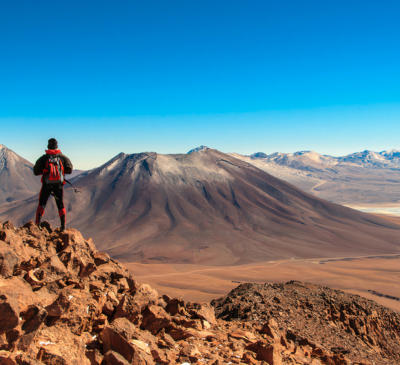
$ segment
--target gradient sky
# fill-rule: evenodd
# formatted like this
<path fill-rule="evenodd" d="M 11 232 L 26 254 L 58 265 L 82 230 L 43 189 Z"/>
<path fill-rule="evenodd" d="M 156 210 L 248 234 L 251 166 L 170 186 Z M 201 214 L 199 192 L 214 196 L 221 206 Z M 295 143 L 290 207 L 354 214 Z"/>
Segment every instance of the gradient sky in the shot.
<path fill-rule="evenodd" d="M 71 158 L 76 168 L 87 169 L 100 165 L 120 152 L 131 153 L 146 151 L 165 153 L 183 153 L 201 144 L 227 152 L 242 153 L 309 150 L 337 156 L 367 149 L 378 151 L 400 147 L 400 21 L 400 1 L 324 0 L 219 0 L 79 1 L 5 0 L 0 2 L 0 142 L 32 162 L 42 154 L 50 137 L 58 138 L 61 150 Z"/>

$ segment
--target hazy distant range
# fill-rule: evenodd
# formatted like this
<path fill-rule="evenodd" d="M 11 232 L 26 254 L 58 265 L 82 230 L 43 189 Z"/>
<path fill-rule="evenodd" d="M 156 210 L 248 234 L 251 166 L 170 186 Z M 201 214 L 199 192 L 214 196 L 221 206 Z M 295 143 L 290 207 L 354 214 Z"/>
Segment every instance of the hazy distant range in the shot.
<path fill-rule="evenodd" d="M 375 152 L 366 150 L 341 157 L 322 155 L 313 151 L 304 151 L 292 153 L 277 153 L 267 154 L 260 152 L 247 156 L 233 153 L 229 154 L 247 162 L 318 197 L 340 204 L 345 205 L 368 212 L 385 213 L 400 215 L 400 150 L 394 150 Z"/>

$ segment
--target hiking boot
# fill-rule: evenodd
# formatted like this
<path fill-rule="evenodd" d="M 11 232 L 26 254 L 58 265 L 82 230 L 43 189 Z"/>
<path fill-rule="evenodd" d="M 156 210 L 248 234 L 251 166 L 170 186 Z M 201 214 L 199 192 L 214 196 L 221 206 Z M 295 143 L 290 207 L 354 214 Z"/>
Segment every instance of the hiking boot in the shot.
<path fill-rule="evenodd" d="M 66 225 L 61 225 L 60 230 L 59 228 L 60 232 L 65 232 L 67 228 Z"/>

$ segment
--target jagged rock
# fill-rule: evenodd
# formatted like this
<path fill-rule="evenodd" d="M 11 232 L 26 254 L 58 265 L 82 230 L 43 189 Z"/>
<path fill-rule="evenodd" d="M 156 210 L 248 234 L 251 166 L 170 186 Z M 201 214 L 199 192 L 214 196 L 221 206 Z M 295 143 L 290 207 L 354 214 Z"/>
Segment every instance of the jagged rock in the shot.
<path fill-rule="evenodd" d="M 99 350 L 95 349 L 91 350 L 86 350 L 85 354 L 89 361 L 90 361 L 90 365 L 100 365 L 102 362 L 104 358 L 104 357 L 100 352 Z"/>
<path fill-rule="evenodd" d="M 201 303 L 193 303 L 189 302 L 186 306 L 190 314 L 194 315 L 196 317 L 204 320 L 213 325 L 216 324 L 215 312 L 213 307 L 208 303 L 203 302 Z"/>
<path fill-rule="evenodd" d="M 267 342 L 266 349 L 273 345 L 278 347 L 282 345 L 294 356 L 307 358 L 309 363 L 321 360 L 322 363 L 344 364 L 348 361 L 357 363 L 396 364 L 400 359 L 400 316 L 392 311 L 380 306 L 373 302 L 355 295 L 347 294 L 340 291 L 305 283 L 292 281 L 286 284 L 243 284 L 221 299 L 212 302 L 220 319 L 240 321 L 246 323 L 260 323 L 264 324 L 259 331 Z M 391 323 L 389 331 L 392 335 L 388 336 L 387 323 Z M 334 353 L 335 348 L 345 351 L 341 353 Z M 264 350 L 256 349 L 259 357 Z M 274 354 L 275 358 L 287 356 Z M 311 339 L 321 339 L 319 343 Z M 345 355 L 347 360 L 339 357 Z M 372 345 L 370 339 L 374 343 L 379 345 Z"/>
<path fill-rule="evenodd" d="M 278 330 L 279 327 L 275 319 L 274 318 L 270 318 L 264 325 L 260 332 L 266 334 L 275 340 L 276 340 L 280 339 L 279 328 Z"/>
<path fill-rule="evenodd" d="M 257 338 L 257 336 L 251 332 L 247 331 L 238 330 L 231 333 L 228 333 L 228 337 L 229 337 L 242 340 L 245 342 L 243 343 L 250 343 L 256 340 Z"/>
<path fill-rule="evenodd" d="M 79 232 L 75 231 L 68 231 L 61 236 L 63 244 L 61 251 L 58 254 L 59 258 L 68 270 L 80 277 L 85 277 L 90 275 L 96 268 L 95 262 L 92 256 L 96 249 L 91 241 L 85 241 Z"/>
<path fill-rule="evenodd" d="M 114 328 L 108 326 L 103 329 L 101 336 L 103 347 L 103 353 L 107 353 L 108 351 L 112 350 L 120 354 L 130 363 L 133 359 L 138 357 L 138 352 L 135 346 L 131 343 L 121 334 L 117 332 Z"/>
<path fill-rule="evenodd" d="M 19 316 L 20 312 L 19 310 L 18 301 L 13 297 L 7 294 L 0 294 L 0 334 L 10 331 L 19 325 Z"/>
<path fill-rule="evenodd" d="M 203 325 L 201 320 L 199 319 L 189 319 L 183 316 L 179 315 L 175 316 L 174 315 L 173 321 L 177 324 L 182 326 L 186 328 L 192 328 L 197 330 L 200 331 L 203 329 Z"/>
<path fill-rule="evenodd" d="M 130 363 L 121 355 L 113 351 L 108 351 L 110 352 L 107 352 L 102 361 L 101 365 L 129 365 Z M 134 364 L 142 364 L 141 362 L 137 362 Z"/>
<path fill-rule="evenodd" d="M 151 353 L 148 344 L 140 340 L 136 339 L 137 335 L 136 327 L 129 321 L 125 318 L 118 318 L 110 325 L 105 327 L 101 333 L 101 337 L 103 345 L 103 353 L 107 353 L 111 350 L 121 354 L 124 358 L 130 362 L 137 363 L 134 361 L 145 361 L 145 363 L 153 363 Z"/>
<path fill-rule="evenodd" d="M 174 323 L 171 324 L 171 325 L 166 328 L 166 331 L 175 341 L 185 339 L 193 336 L 193 332 L 190 331 L 190 329 L 187 329 Z"/>
<path fill-rule="evenodd" d="M 44 327 L 37 335 L 35 339 L 35 345 L 38 350 L 37 353 L 37 359 L 47 365 L 63 364 L 68 365 L 91 365 L 85 354 L 86 349 L 84 344 L 80 337 L 75 335 L 71 332 L 66 327 L 58 325 L 50 327 Z"/>
<path fill-rule="evenodd" d="M 47 311 L 43 307 L 36 305 L 31 305 L 28 309 L 20 314 L 21 318 L 23 322 L 19 334 L 19 340 L 17 344 L 18 350 L 23 351 L 28 351 L 29 348 L 37 333 L 42 326 L 45 321 L 47 317 Z"/>
<path fill-rule="evenodd" d="M 176 343 L 175 341 L 169 334 L 165 333 L 165 331 L 161 330 L 157 335 L 157 343 L 159 347 L 164 348 L 172 348 L 174 347 Z"/>
<path fill-rule="evenodd" d="M 257 358 L 259 360 L 263 360 L 267 362 L 268 364 L 273 365 L 280 365 L 282 364 L 281 357 L 281 346 L 278 344 L 267 344 L 260 342 L 258 343 Z"/>
<path fill-rule="evenodd" d="M 149 304 L 153 304 L 157 303 L 158 297 L 158 293 L 148 285 L 140 285 L 135 292 L 133 296 L 129 294 L 125 294 L 118 306 L 114 317 L 115 319 L 123 317 L 127 318 L 131 321 L 138 324 L 142 316 L 141 317 L 142 310 L 144 310 Z"/>
<path fill-rule="evenodd" d="M 65 288 L 60 294 L 57 300 L 52 304 L 46 308 L 49 316 L 53 317 L 49 323 L 49 324 L 53 325 L 56 323 L 63 323 L 67 325 L 74 334 L 79 335 L 86 331 L 90 331 L 92 327 L 94 319 L 100 314 L 100 309 L 97 305 L 97 302 L 91 297 L 90 293 L 77 289 Z"/>
<path fill-rule="evenodd" d="M 1 351 L 0 349 L 0 364 L 3 365 L 17 365 L 17 364 L 13 358 L 11 357 L 12 355 L 10 352 L 6 351 Z"/>
<path fill-rule="evenodd" d="M 179 359 L 182 363 L 186 361 L 191 363 L 193 362 L 197 362 L 202 356 L 196 346 L 192 345 L 189 345 L 182 348 L 179 355 Z"/>
<path fill-rule="evenodd" d="M 0 241 L 0 275 L 6 278 L 12 276 L 14 271 L 20 264 L 20 260 L 17 254 L 11 249 L 10 250 L 10 246 L 5 243 Z"/>
<path fill-rule="evenodd" d="M 102 253 L 98 252 L 95 252 L 93 256 L 96 265 L 99 266 L 110 262 L 110 258 L 109 255 L 103 252 Z"/>
<path fill-rule="evenodd" d="M 144 310 L 143 314 L 142 327 L 148 330 L 154 335 L 162 328 L 168 327 L 171 323 L 171 319 L 169 315 L 165 311 L 162 307 L 159 307 L 154 305 L 150 305 Z"/>
<path fill-rule="evenodd" d="M 17 354 L 13 354 L 12 357 L 16 363 L 16 364 L 21 365 L 43 365 L 43 363 L 28 355 L 23 353 L 19 353 Z"/>
<path fill-rule="evenodd" d="M 51 257 L 38 268 L 38 272 L 35 273 L 36 277 L 46 284 L 50 283 L 55 282 L 66 277 L 70 274 L 68 270 L 56 255 Z"/>
<path fill-rule="evenodd" d="M 172 299 L 169 297 L 165 295 L 164 294 L 163 299 L 167 304 L 165 310 L 170 314 L 174 316 L 174 315 L 179 313 L 183 310 L 185 309 L 184 301 L 178 298 L 174 298 Z"/>

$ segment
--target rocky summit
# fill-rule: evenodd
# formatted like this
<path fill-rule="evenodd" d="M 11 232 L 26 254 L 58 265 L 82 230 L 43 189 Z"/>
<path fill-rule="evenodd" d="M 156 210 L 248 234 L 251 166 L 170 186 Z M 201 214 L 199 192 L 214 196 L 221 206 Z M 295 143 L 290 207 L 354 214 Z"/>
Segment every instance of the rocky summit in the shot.
<path fill-rule="evenodd" d="M 31 221 L 17 229 L 9 222 L 0 225 L 0 365 L 93 365 L 160 364 L 312 364 L 348 365 L 353 364 L 400 364 L 400 315 L 363 298 L 327 288 L 298 282 L 283 284 L 243 284 L 224 297 L 210 303 L 200 302 L 185 302 L 181 299 L 159 294 L 147 284 L 138 284 L 125 268 L 106 254 L 98 252 L 91 239 L 85 240 L 78 230 L 70 229 L 63 233 L 44 222 L 40 229 Z"/>

